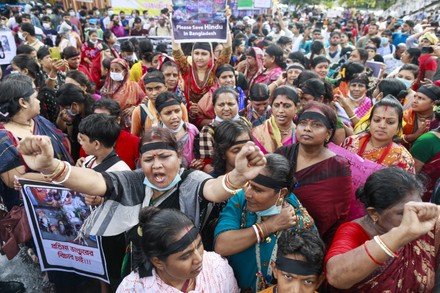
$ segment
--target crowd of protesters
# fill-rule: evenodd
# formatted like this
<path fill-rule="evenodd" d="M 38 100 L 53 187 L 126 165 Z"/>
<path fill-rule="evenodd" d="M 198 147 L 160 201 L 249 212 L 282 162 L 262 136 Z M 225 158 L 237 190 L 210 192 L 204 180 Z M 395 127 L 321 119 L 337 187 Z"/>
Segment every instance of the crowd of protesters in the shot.
<path fill-rule="evenodd" d="M 181 44 L 174 42 L 171 24 L 172 11 L 165 7 L 157 17 L 134 9 L 129 16 L 110 8 L 89 10 L 84 5 L 77 11 L 63 6 L 30 2 L 22 10 L 6 5 L 1 14 L 1 28 L 12 33 L 18 49 L 10 64 L 2 66 L 0 86 L 0 203 L 4 212 L 23 204 L 16 178 L 58 182 L 83 195 L 87 204 L 96 208 L 82 229 L 88 235 L 101 235 L 110 284 L 72 273 L 51 270 L 45 276 L 51 292 L 196 292 L 434 292 L 438 281 L 440 234 L 440 135 L 440 34 L 438 22 L 432 17 L 386 17 L 350 12 L 332 19 L 313 9 L 293 11 L 273 8 L 273 13 L 237 16 L 227 9 L 225 15 L 228 19 L 227 40 L 223 43 L 204 42 Z M 366 171 L 338 153 L 345 150 L 377 165 L 377 171 L 368 176 L 360 188 L 354 190 L 359 174 Z M 24 284 L 0 279 L 0 292 L 24 292 Z M 28 254 L 38 263 L 32 241 L 25 244 Z M 167 38 L 168 42 L 153 45 L 150 36 Z M 133 262 L 124 262 L 128 246 Z M 7 45 L 2 38 L 1 51 Z"/>

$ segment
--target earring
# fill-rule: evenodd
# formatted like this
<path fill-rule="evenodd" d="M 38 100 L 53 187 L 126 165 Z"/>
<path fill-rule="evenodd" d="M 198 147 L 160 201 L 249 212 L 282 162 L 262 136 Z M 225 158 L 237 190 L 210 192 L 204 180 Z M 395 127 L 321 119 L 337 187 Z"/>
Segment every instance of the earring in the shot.
<path fill-rule="evenodd" d="M 22 106 L 23 109 L 27 109 L 29 107 L 25 106 Z"/>

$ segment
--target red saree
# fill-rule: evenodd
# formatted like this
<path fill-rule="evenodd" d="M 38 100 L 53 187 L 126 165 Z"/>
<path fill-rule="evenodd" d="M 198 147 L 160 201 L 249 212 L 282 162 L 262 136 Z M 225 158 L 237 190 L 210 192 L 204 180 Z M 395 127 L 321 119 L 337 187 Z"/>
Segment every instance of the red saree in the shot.
<path fill-rule="evenodd" d="M 438 265 L 438 245 L 439 239 L 435 239 L 434 236 L 440 237 L 440 226 L 438 221 L 434 229 L 425 235 L 409 243 L 398 251 L 398 257 L 389 260 L 385 265 L 378 268 L 369 276 L 363 281 L 346 290 L 334 289 L 329 289 L 329 292 L 354 292 L 358 293 L 367 292 L 388 292 L 392 293 L 401 292 L 432 292 L 435 281 L 435 271 Z M 336 255 L 342 254 L 362 245 L 371 238 L 359 224 L 352 222 L 342 224 L 335 235 L 333 243 L 328 252 L 325 259 L 325 265 L 330 258 Z"/>
<path fill-rule="evenodd" d="M 336 155 L 299 171 L 295 175 L 298 182 L 297 186 L 294 190 L 294 193 L 315 221 L 316 226 L 322 239 L 328 248 L 332 242 L 333 236 L 340 225 L 345 222 L 348 214 L 352 195 L 352 180 L 350 167 L 348 161 L 344 158 Z M 296 165 L 297 152 L 295 150 L 297 144 L 286 147 L 282 147 L 275 152 L 285 156 L 294 165 Z"/>

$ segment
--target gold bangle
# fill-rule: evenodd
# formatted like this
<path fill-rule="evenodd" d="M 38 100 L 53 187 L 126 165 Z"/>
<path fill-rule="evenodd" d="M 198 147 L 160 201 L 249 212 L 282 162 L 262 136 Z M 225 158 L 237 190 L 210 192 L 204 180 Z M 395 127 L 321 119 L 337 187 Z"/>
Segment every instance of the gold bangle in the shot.
<path fill-rule="evenodd" d="M 58 160 L 58 162 L 59 162 L 57 166 L 51 174 L 47 174 L 41 173 L 43 175 L 44 179 L 48 181 L 52 181 L 52 177 L 53 178 L 62 170 L 59 170 L 63 167 L 62 164 L 61 160 Z"/>
<path fill-rule="evenodd" d="M 226 174 L 225 177 L 226 182 L 227 186 L 231 188 L 232 189 L 239 189 L 243 188 L 243 186 L 239 186 L 232 184 L 232 183 L 229 179 L 230 172 Z"/>

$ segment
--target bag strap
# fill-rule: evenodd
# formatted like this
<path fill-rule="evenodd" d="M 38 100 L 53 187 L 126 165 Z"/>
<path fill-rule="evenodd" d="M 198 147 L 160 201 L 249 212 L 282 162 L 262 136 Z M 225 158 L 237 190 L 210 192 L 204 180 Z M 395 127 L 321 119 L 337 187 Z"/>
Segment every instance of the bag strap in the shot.
<path fill-rule="evenodd" d="M 147 116 L 148 116 L 149 119 L 153 121 L 153 124 L 157 124 L 156 118 L 154 116 L 148 109 L 147 105 L 145 103 L 141 103 L 143 104 L 140 104 L 141 115 L 141 119 L 142 129 L 146 128 L 145 127 L 145 124 Z"/>

